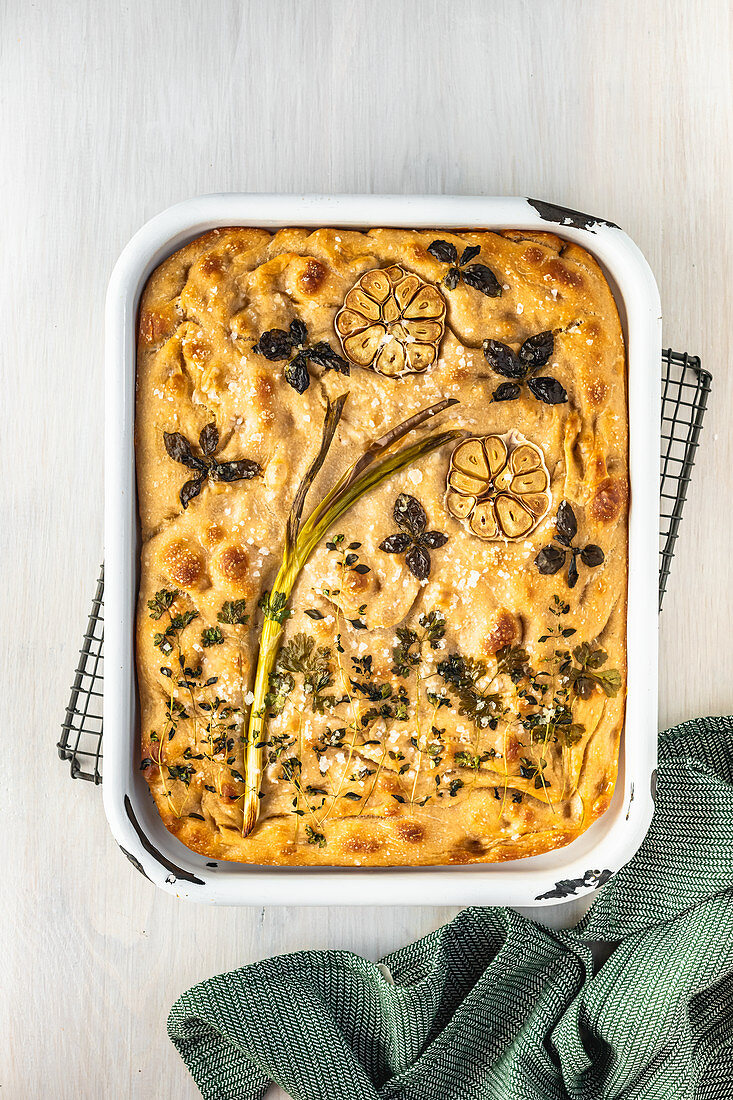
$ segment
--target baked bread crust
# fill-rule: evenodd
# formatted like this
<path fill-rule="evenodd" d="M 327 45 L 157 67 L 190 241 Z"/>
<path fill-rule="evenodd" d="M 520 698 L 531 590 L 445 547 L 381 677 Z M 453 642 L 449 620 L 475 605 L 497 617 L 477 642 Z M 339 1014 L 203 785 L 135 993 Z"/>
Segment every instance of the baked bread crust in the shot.
<path fill-rule="evenodd" d="M 482 863 L 530 856 L 570 843 L 606 810 L 613 794 L 625 703 L 628 474 L 625 348 L 614 299 L 598 264 L 585 250 L 552 234 L 528 232 L 290 229 L 222 228 L 197 239 L 162 263 L 147 283 L 139 313 L 136 431 L 138 495 L 142 548 L 137 630 L 142 766 L 164 824 L 188 847 L 212 858 L 259 864 L 377 866 Z M 298 485 L 319 448 L 326 399 L 351 391 L 332 449 L 310 493 L 318 500 L 373 439 L 409 415 L 448 396 L 461 402 L 438 416 L 429 428 L 459 427 L 472 437 L 517 433 L 541 448 L 550 479 L 551 508 L 534 529 L 515 541 L 480 539 L 445 508 L 452 445 L 441 449 L 383 483 L 356 504 L 330 533 L 345 540 L 316 548 L 295 584 L 282 643 L 304 634 L 329 651 L 327 695 L 342 702 L 317 704 L 296 671 L 282 710 L 268 720 L 259 822 L 247 838 L 242 835 L 242 748 L 262 618 L 257 601 L 271 586 L 281 559 L 286 519 Z M 334 324 L 347 294 L 365 272 L 397 265 L 429 284 L 440 284 L 448 268 L 427 250 L 435 239 L 481 247 L 478 259 L 495 273 L 504 291 L 492 298 L 461 280 L 453 289 L 439 288 L 447 303 L 438 359 L 422 373 L 390 378 L 354 364 L 350 377 L 310 364 L 310 385 L 302 394 L 286 382 L 282 363 L 269 361 L 253 348 L 264 332 L 304 321 L 310 343 L 325 341 L 344 355 Z M 491 401 L 499 383 L 481 347 L 488 337 L 513 347 L 547 330 L 554 333 L 553 353 L 543 371 L 563 385 L 569 401 L 551 405 L 534 398 L 525 385 L 516 400 Z M 179 492 L 195 471 L 170 458 L 163 433 L 181 433 L 199 456 L 198 435 L 212 421 L 218 430 L 216 461 L 252 460 L 262 473 L 230 482 L 204 478 L 199 492 L 183 509 Z M 392 508 L 399 493 L 419 498 L 430 527 L 449 537 L 430 554 L 430 576 L 422 582 L 407 567 L 404 555 L 379 549 L 396 528 Z M 441 663 L 456 655 L 486 664 L 480 695 L 499 694 L 485 727 Z M 397 628 L 426 633 L 419 616 L 444 615 L 444 636 L 420 645 L 420 663 L 396 673 Z M 603 563 L 589 566 L 553 538 L 562 501 L 569 503 L 579 527 L 572 547 L 600 546 Z M 497 657 L 524 649 L 532 674 L 497 672 Z M 568 560 L 555 574 L 541 573 L 534 559 L 550 543 Z M 391 687 L 387 717 L 370 717 L 372 684 Z M 218 622 L 226 601 L 245 600 L 246 625 Z M 549 721 L 555 692 L 564 688 L 573 722 Z M 171 608 L 152 618 L 149 603 L 160 590 L 178 592 Z M 582 660 L 600 649 L 607 657 L 594 666 L 606 685 L 583 677 Z M 171 614 L 198 613 L 162 642 Z M 345 566 L 343 548 L 353 541 L 362 571 Z M 568 587 L 568 562 L 576 560 L 580 580 Z M 373 658 L 371 671 L 356 662 Z"/>

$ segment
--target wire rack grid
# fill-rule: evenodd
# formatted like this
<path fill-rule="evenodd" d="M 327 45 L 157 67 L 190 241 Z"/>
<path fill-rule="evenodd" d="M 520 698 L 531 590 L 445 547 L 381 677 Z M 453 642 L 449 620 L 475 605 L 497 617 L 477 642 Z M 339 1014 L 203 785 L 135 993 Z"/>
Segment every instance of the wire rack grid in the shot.
<path fill-rule="evenodd" d="M 659 607 L 665 593 L 710 391 L 712 375 L 701 367 L 699 358 L 667 349 L 662 356 Z M 58 746 L 59 758 L 70 763 L 71 776 L 97 784 L 102 782 L 103 706 L 104 569 L 102 565 Z"/>
<path fill-rule="evenodd" d="M 663 369 L 661 425 L 660 546 L 659 605 L 660 611 L 667 585 L 672 560 L 695 460 L 713 376 L 701 366 L 699 358 L 667 349 L 662 352 Z"/>
<path fill-rule="evenodd" d="M 86 780 L 100 785 L 102 779 L 103 700 L 104 584 L 104 565 L 102 565 L 82 646 L 60 739 L 57 745 L 59 757 L 70 763 L 71 778 Z"/>

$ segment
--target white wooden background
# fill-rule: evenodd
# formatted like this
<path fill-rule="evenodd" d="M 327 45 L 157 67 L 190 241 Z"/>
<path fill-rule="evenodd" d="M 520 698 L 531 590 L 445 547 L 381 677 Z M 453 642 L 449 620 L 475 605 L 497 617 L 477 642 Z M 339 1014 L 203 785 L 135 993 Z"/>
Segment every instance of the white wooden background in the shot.
<path fill-rule="evenodd" d="M 699 353 L 715 376 L 713 398 L 662 621 L 661 721 L 733 709 L 730 675 L 730 574 L 733 551 L 730 345 L 733 268 L 731 201 L 731 16 L 727 0 L 339 0 L 129 0 L 125 2 L 4 0 L 0 7 L 0 319 L 2 483 L 0 538 L 3 703 L 0 886 L 0 1087 L 5 1098 L 181 1098 L 199 1095 L 165 1035 L 166 1014 L 177 995 L 199 979 L 265 956 L 302 948 L 349 948 L 374 958 L 446 922 L 454 909 L 203 909 L 180 903 L 151 886 L 124 860 L 107 831 L 98 789 L 71 781 L 54 748 L 102 551 L 102 311 L 106 280 L 118 252 L 144 220 L 176 200 L 215 190 L 528 194 L 597 213 L 618 222 L 639 242 L 660 281 L 667 343 Z"/>

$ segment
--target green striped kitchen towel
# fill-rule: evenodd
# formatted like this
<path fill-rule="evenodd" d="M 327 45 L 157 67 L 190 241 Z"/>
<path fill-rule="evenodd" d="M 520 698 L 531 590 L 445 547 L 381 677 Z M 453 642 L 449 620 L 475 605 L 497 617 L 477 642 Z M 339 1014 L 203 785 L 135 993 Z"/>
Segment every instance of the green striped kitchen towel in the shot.
<path fill-rule="evenodd" d="M 733 717 L 686 722 L 660 736 L 656 811 L 650 831 L 638 854 L 602 888 L 586 918 L 572 931 L 551 932 L 505 908 L 468 908 L 445 927 L 375 963 L 346 952 L 301 952 L 255 964 L 201 983 L 182 996 L 171 1009 L 168 1032 L 206 1100 L 256 1100 L 274 1080 L 297 1100 L 686 1100 L 733 1100 Z M 605 964 L 594 966 L 590 943 L 601 940 L 616 944 Z"/>

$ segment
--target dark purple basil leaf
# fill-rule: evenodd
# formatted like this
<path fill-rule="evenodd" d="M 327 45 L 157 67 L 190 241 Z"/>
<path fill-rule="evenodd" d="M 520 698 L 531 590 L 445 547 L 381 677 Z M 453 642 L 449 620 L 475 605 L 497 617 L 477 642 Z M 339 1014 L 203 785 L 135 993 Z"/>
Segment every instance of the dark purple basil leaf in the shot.
<path fill-rule="evenodd" d="M 211 475 L 215 480 L 222 482 L 231 482 L 244 479 L 251 479 L 262 471 L 259 464 L 252 460 L 244 459 L 242 460 L 220 463 L 213 460 L 210 471 Z"/>
<path fill-rule="evenodd" d="M 539 376 L 531 379 L 527 383 L 530 390 L 537 399 L 549 405 L 564 403 L 568 401 L 567 393 L 559 381 L 550 377 Z"/>
<path fill-rule="evenodd" d="M 366 624 L 358 618 L 348 620 L 353 628 L 359 630 L 363 630 L 367 629 Z"/>
<path fill-rule="evenodd" d="M 483 341 L 483 350 L 486 361 L 494 372 L 504 377 L 512 379 L 523 379 L 527 371 L 527 365 L 522 363 L 511 349 L 501 342 L 492 339 L 488 339 Z"/>
<path fill-rule="evenodd" d="M 463 281 L 469 286 L 480 291 L 486 296 L 494 298 L 502 295 L 502 287 L 493 271 L 483 264 L 473 264 L 463 269 L 462 273 Z"/>
<path fill-rule="evenodd" d="M 454 290 L 460 281 L 460 272 L 458 267 L 451 267 L 447 273 L 443 281 L 447 289 Z"/>
<path fill-rule="evenodd" d="M 287 382 L 300 394 L 304 393 L 310 383 L 310 378 L 307 366 L 307 360 L 304 353 L 300 352 L 286 366 L 284 371 Z"/>
<path fill-rule="evenodd" d="M 408 531 L 416 538 L 424 532 L 427 525 L 427 515 L 421 503 L 411 495 L 402 493 L 396 498 L 393 509 L 394 519 L 398 526 Z"/>
<path fill-rule="evenodd" d="M 281 361 L 289 358 L 292 352 L 292 340 L 288 333 L 280 329 L 273 329 L 262 334 L 257 344 L 255 344 L 253 350 L 271 361 Z"/>
<path fill-rule="evenodd" d="M 570 546 L 577 533 L 577 520 L 572 507 L 568 501 L 563 500 L 558 509 L 556 517 L 556 538 L 565 545 Z"/>
<path fill-rule="evenodd" d="M 319 610 L 315 609 L 307 609 L 303 612 L 312 619 L 315 620 L 321 620 L 325 617 Z"/>
<path fill-rule="evenodd" d="M 582 699 L 587 700 L 591 698 L 595 689 L 595 682 L 588 677 L 580 675 L 574 682 L 573 687 L 575 693 Z"/>
<path fill-rule="evenodd" d="M 441 239 L 437 239 L 428 246 L 427 251 L 435 258 L 439 261 L 444 263 L 455 264 L 458 258 L 457 247 L 453 244 Z"/>
<path fill-rule="evenodd" d="M 565 551 L 553 546 L 547 546 L 540 550 L 535 559 L 535 563 L 540 573 L 546 575 L 554 575 L 561 569 L 564 564 L 566 557 Z"/>
<path fill-rule="evenodd" d="M 219 433 L 215 423 L 211 422 L 204 427 L 199 437 L 199 445 L 204 456 L 208 457 L 214 454 L 219 444 Z"/>
<path fill-rule="evenodd" d="M 492 397 L 494 401 L 505 401 L 517 399 L 521 392 L 521 385 L 517 383 L 506 382 L 501 384 L 493 393 Z"/>
<path fill-rule="evenodd" d="M 388 537 L 379 545 L 379 549 L 387 553 L 404 553 L 411 544 L 411 539 L 409 535 L 403 532 L 399 532 Z"/>
<path fill-rule="evenodd" d="M 531 367 L 536 369 L 545 365 L 554 352 L 554 334 L 550 331 L 545 331 L 528 338 L 519 349 L 518 355 L 520 359 Z"/>
<path fill-rule="evenodd" d="M 369 566 L 362 564 L 355 565 L 353 571 L 359 574 L 363 575 L 371 571 Z"/>
<path fill-rule="evenodd" d="M 179 496 L 183 508 L 186 509 L 190 501 L 194 498 L 199 495 L 203 484 L 204 478 L 200 476 L 187 481 L 182 487 Z"/>
<path fill-rule="evenodd" d="M 568 569 L 567 580 L 569 588 L 574 588 L 578 580 L 579 575 L 577 565 L 576 555 L 574 553 Z"/>
<path fill-rule="evenodd" d="M 597 544 L 588 544 L 581 552 L 581 559 L 584 564 L 589 567 L 596 567 L 602 564 L 605 559 L 605 555 L 602 549 Z"/>
<path fill-rule="evenodd" d="M 465 248 L 458 261 L 460 266 L 466 265 L 480 253 L 481 248 L 477 245 L 470 245 Z"/>
<path fill-rule="evenodd" d="M 428 549 L 436 549 L 442 547 L 448 540 L 448 536 L 442 532 L 436 531 L 428 531 L 420 537 L 419 544 Z"/>
<path fill-rule="evenodd" d="M 431 565 L 431 561 L 430 556 L 425 549 L 417 545 L 413 545 L 405 556 L 405 563 L 414 576 L 419 580 L 425 580 L 429 576 Z"/>
<path fill-rule="evenodd" d="M 172 433 L 164 432 L 163 436 L 165 448 L 169 456 L 174 460 L 192 469 L 203 471 L 206 467 L 206 463 L 199 458 L 193 455 L 189 441 L 180 433 L 176 432 Z"/>
<path fill-rule="evenodd" d="M 300 319 L 294 319 L 289 326 L 289 332 L 292 344 L 297 346 L 304 344 L 307 338 L 307 327 Z"/>
<path fill-rule="evenodd" d="M 350 366 L 348 362 L 337 354 L 331 346 L 325 341 L 321 341 L 309 348 L 304 350 L 304 353 L 309 360 L 326 369 L 333 369 L 342 374 L 350 375 Z"/>

